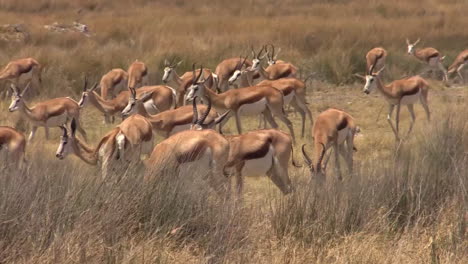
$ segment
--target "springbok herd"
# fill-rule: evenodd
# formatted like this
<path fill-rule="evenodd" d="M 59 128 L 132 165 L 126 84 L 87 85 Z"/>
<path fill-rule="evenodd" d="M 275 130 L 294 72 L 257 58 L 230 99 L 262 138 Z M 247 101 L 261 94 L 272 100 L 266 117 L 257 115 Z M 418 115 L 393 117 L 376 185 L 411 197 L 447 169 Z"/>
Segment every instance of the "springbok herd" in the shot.
<path fill-rule="evenodd" d="M 267 175 L 284 194 L 291 192 L 292 188 L 288 173 L 288 162 L 292 157 L 295 135 L 292 122 L 288 118 L 284 110 L 287 104 L 301 115 L 301 137 L 305 135 L 305 118 L 311 119 L 314 155 L 311 159 L 307 154 L 306 145 L 302 145 L 303 158 L 315 178 L 324 180 L 326 165 L 330 156 L 324 160 L 327 150 L 334 148 L 336 176 L 341 180 L 339 156 L 344 157 L 350 174 L 353 169 L 354 136 L 360 131 L 352 115 L 337 109 L 329 109 L 319 114 L 314 122 L 306 101 L 306 82 L 295 77 L 299 69 L 292 64 L 278 59 L 273 45 L 266 45 L 257 52 L 252 48 L 252 60 L 240 57 L 226 59 L 219 63 L 214 72 L 202 66 L 180 75 L 175 71 L 180 62 L 166 60 L 162 79 L 164 85 L 148 86 L 148 67 L 141 61 L 134 61 L 127 70 L 113 69 L 103 76 L 98 84 L 89 85 L 85 76 L 82 95 L 79 103 L 68 97 L 56 98 L 40 102 L 31 108 L 23 98 L 28 89 L 37 89 L 41 82 L 41 65 L 32 58 L 21 59 L 9 62 L 0 73 L 0 79 L 10 81 L 11 98 L 10 112 L 19 111 L 31 124 L 32 129 L 27 141 L 32 141 L 38 127 L 44 127 L 47 139 L 49 127 L 60 127 L 63 132 L 56 154 L 57 159 L 63 159 L 71 152 L 88 164 L 101 166 L 102 176 L 106 177 L 117 166 L 143 160 L 146 169 L 145 180 L 152 176 L 156 169 L 172 164 L 178 170 L 190 165 L 206 170 L 209 184 L 219 193 L 228 193 L 230 189 L 229 176 L 235 173 L 238 193 L 242 193 L 243 177 Z M 366 55 L 367 67 L 365 76 L 355 74 L 365 80 L 363 92 L 368 94 L 374 89 L 378 89 L 389 104 L 388 120 L 397 140 L 401 140 L 399 133 L 399 114 L 401 105 L 406 105 L 411 115 L 411 124 L 406 136 L 411 132 L 415 119 L 413 106 L 419 99 L 430 121 L 430 113 L 428 105 L 428 82 L 418 75 L 394 81 L 387 85 L 382 82 L 382 73 L 387 55 L 385 49 L 379 47 L 371 50 Z M 115 122 L 115 115 L 121 114 L 123 121 L 102 137 L 95 148 L 86 144 L 86 133 L 80 122 L 80 114 L 83 108 L 90 103 L 104 114 L 104 123 Z M 21 169 L 25 160 L 26 137 L 13 127 L 2 126 L 0 130 L 0 151 L 7 167 Z M 468 50 L 462 51 L 447 71 L 442 64 L 444 57 L 434 48 L 414 49 L 419 40 L 413 43 L 407 40 L 408 53 L 427 64 L 427 70 L 441 70 L 446 82 L 450 74 L 456 72 L 464 82 L 461 70 L 468 60 Z M 241 118 L 248 115 L 259 115 L 261 121 L 268 122 L 272 128 L 243 132 Z M 230 117 L 234 117 L 238 135 L 223 135 L 222 128 Z M 19 87 L 19 78 L 25 73 L 31 73 L 29 81 L 22 91 Z M 277 119 L 284 123 L 289 130 L 289 134 L 278 130 Z M 154 132 L 166 138 L 153 147 Z M 395 106 L 397 110 L 395 126 L 391 119 Z M 261 63 L 266 58 L 269 67 L 264 68 Z M 76 137 L 77 130 L 83 138 Z"/>

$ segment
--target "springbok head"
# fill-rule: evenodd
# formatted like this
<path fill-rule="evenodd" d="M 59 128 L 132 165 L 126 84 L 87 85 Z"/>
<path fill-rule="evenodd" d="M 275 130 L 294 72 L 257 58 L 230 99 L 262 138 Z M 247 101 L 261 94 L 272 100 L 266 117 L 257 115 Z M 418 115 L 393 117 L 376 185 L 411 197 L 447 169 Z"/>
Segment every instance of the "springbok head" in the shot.
<path fill-rule="evenodd" d="M 180 65 L 183 61 L 182 60 L 176 63 L 175 62 L 175 58 L 170 62 L 166 59 L 165 58 L 164 65 L 164 73 L 162 79 L 163 82 L 166 83 L 168 82 L 175 68 Z"/>
<path fill-rule="evenodd" d="M 136 113 L 137 113 L 139 105 L 143 105 L 143 103 L 151 98 L 153 94 L 152 92 L 148 92 L 144 94 L 139 98 L 137 100 L 137 96 L 136 91 L 134 88 L 130 88 L 130 96 L 127 104 L 125 108 L 124 108 L 121 113 L 123 119 L 124 118 Z"/>
<path fill-rule="evenodd" d="M 80 99 L 78 103 L 80 107 L 80 108 L 84 107 L 86 101 L 87 101 L 86 99 L 89 95 L 91 93 L 94 91 L 98 88 L 98 84 L 96 82 L 92 87 L 92 88 L 88 90 L 88 81 L 86 76 L 85 75 L 84 82 L 83 91 Z"/>
<path fill-rule="evenodd" d="M 238 65 L 237 63 L 236 69 L 232 75 L 228 80 L 229 85 L 231 85 L 240 77 L 243 72 L 242 67 L 244 66 L 247 59 L 247 57 L 243 58 L 245 59 L 243 61 L 241 56 L 239 59 Z M 245 69 L 244 71 L 246 71 Z"/>
<path fill-rule="evenodd" d="M 197 96 L 194 96 L 196 97 L 192 100 L 193 110 L 193 118 L 191 128 L 191 130 L 200 130 L 207 129 L 211 128 L 220 123 L 225 119 L 230 112 L 230 110 L 227 111 L 221 115 L 220 115 L 211 122 L 209 124 L 205 124 L 205 121 L 209 114 L 211 110 L 212 104 L 211 106 L 211 101 L 208 97 L 207 102 L 207 107 L 206 111 L 199 120 L 198 115 L 197 103 L 196 102 Z"/>
<path fill-rule="evenodd" d="M 201 78 L 203 74 L 203 66 L 201 66 L 198 76 L 196 73 L 195 68 L 195 64 L 192 65 L 193 75 L 192 83 L 191 86 L 186 90 L 188 91 L 185 96 L 185 100 L 188 101 L 192 101 L 196 97 L 203 98 L 201 99 L 205 98 L 205 85 L 206 79 L 201 79 Z"/>
<path fill-rule="evenodd" d="M 9 111 L 12 112 L 13 112 L 19 109 L 24 103 L 24 102 L 23 98 L 26 92 L 29 88 L 30 86 L 30 82 L 28 82 L 26 86 L 23 90 L 24 91 L 20 92 L 17 86 L 13 84 L 10 85 L 10 89 L 12 93 L 12 99 L 11 103 L 9 107 Z"/>
<path fill-rule="evenodd" d="M 68 130 L 65 125 L 59 126 L 62 130 L 62 135 L 60 139 L 60 143 L 57 149 L 56 154 L 56 158 L 60 159 L 60 160 L 64 159 L 67 155 L 73 152 L 73 146 L 75 138 L 76 124 L 76 123 L 75 119 L 72 119 L 70 127 L 71 131 L 70 135 L 69 136 Z"/>
<path fill-rule="evenodd" d="M 281 52 L 281 48 L 277 50 L 279 51 L 275 54 L 275 48 L 273 44 L 269 44 L 269 45 L 271 48 L 271 55 L 268 55 L 269 53 L 267 50 L 267 61 L 268 65 L 271 65 L 276 64 L 278 54 Z"/>
<path fill-rule="evenodd" d="M 252 60 L 252 67 L 251 65 L 252 70 L 257 70 L 260 65 L 261 60 L 267 56 L 267 53 L 266 53 L 262 55 L 263 51 L 265 50 L 265 46 L 262 46 L 262 47 L 257 54 L 253 48 L 254 47 L 251 47 L 253 59 Z"/>
<path fill-rule="evenodd" d="M 323 163 L 323 159 L 325 155 L 326 150 L 325 145 L 321 143 L 322 147 L 322 150 L 320 155 L 315 166 L 314 167 L 313 162 L 311 158 L 310 158 L 305 150 L 305 144 L 302 145 L 302 152 L 304 161 L 309 168 L 311 175 L 311 177 L 317 176 L 319 179 L 323 179 L 325 177 L 326 167 L 328 163 L 329 157 Z"/>
<path fill-rule="evenodd" d="M 410 43 L 409 39 L 407 37 L 406 41 L 408 50 L 407 49 L 408 54 L 413 55 L 415 50 L 415 46 L 419 43 L 420 39 L 419 37 L 418 40 L 413 43 Z"/>
<path fill-rule="evenodd" d="M 365 94 L 369 94 L 377 85 L 377 80 L 382 71 L 384 70 L 385 66 L 381 68 L 378 72 L 375 73 L 373 72 L 378 61 L 378 58 L 376 57 L 374 62 L 369 69 L 369 72 L 366 74 L 365 79 L 366 83 L 365 83 L 363 91 Z"/>

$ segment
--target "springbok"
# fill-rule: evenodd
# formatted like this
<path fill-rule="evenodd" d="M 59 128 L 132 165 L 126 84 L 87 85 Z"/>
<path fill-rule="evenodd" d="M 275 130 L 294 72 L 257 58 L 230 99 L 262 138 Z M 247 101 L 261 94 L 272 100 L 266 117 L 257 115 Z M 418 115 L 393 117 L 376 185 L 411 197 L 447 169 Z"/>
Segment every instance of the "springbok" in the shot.
<path fill-rule="evenodd" d="M 97 165 L 99 160 L 101 164 L 101 169 L 102 177 L 106 178 L 110 171 L 119 164 L 122 165 L 122 159 L 126 162 L 134 161 L 139 161 L 140 154 L 149 154 L 152 144 L 153 138 L 151 124 L 146 119 L 139 115 L 135 115 L 126 119 L 118 126 L 110 131 L 101 139 L 96 148 L 90 147 L 75 136 L 76 124 L 74 118 L 71 123 L 71 133 L 69 133 L 65 125 L 60 126 L 63 131 L 60 144 L 56 153 L 56 158 L 63 159 L 70 153 L 74 154 L 85 162 L 91 165 Z"/>
<path fill-rule="evenodd" d="M 225 137 L 211 129 L 198 130 L 201 127 L 195 126 L 195 129 L 182 131 L 171 136 L 155 146 L 150 156 L 144 163 L 146 167 L 145 180 L 149 180 L 157 171 L 169 168 L 176 168 L 176 176 L 182 172 L 189 172 L 192 174 L 200 169 L 208 169 L 208 177 L 207 182 L 221 197 L 229 195 L 228 178 L 224 176 L 224 169 L 228 160 L 229 152 L 229 144 Z M 199 121 L 194 120 L 194 124 Z"/>
<path fill-rule="evenodd" d="M 142 86 L 148 85 L 148 70 L 145 64 L 144 63 L 137 60 L 135 60 L 129 67 L 127 72 L 128 74 L 128 87 L 129 89 L 134 88 L 134 89 L 138 88 L 137 85 Z"/>
<path fill-rule="evenodd" d="M 210 100 L 217 112 L 229 110 L 234 114 L 237 128 L 239 134 L 242 134 L 242 128 L 240 118 L 240 116 L 247 115 L 256 115 L 263 114 L 266 119 L 274 129 L 278 127 L 278 126 L 273 117 L 273 115 L 279 118 L 287 126 L 294 141 L 295 139 L 293 127 L 291 122 L 287 117 L 284 111 L 284 102 L 282 92 L 277 89 L 267 85 L 261 86 L 255 86 L 226 91 L 225 93 L 217 94 L 203 86 L 204 80 L 200 80 L 200 74 L 199 74 L 189 89 L 186 97 L 189 101 L 193 100 L 195 96 L 202 98 L 204 100 Z"/>
<path fill-rule="evenodd" d="M 424 73 L 428 71 L 433 71 L 434 69 L 438 69 L 443 72 L 445 81 L 448 81 L 447 71 L 442 63 L 445 56 L 441 56 L 440 52 L 434 48 L 430 47 L 425 48 L 421 49 L 415 49 L 415 46 L 419 43 L 420 39 L 413 43 L 412 44 L 407 38 L 406 41 L 408 50 L 408 54 L 412 55 L 427 65 L 426 69 L 422 72 Z"/>
<path fill-rule="evenodd" d="M 384 48 L 380 47 L 376 47 L 368 51 L 365 57 L 366 59 L 366 72 L 370 72 L 369 71 L 374 62 L 377 61 L 378 63 L 375 67 L 376 71 L 382 69 L 385 65 L 385 61 L 387 56 L 387 52 Z"/>
<path fill-rule="evenodd" d="M 281 47 L 275 55 L 275 49 L 274 45 L 270 44 L 270 45 L 272 49 L 272 54 L 269 56 L 267 56 L 267 62 L 269 66 L 276 64 L 286 63 L 286 62 L 282 60 L 278 60 L 277 58 L 279 53 L 281 52 Z"/>
<path fill-rule="evenodd" d="M 461 71 L 467 63 L 468 61 L 468 50 L 464 50 L 457 56 L 452 64 L 448 69 L 448 74 L 452 74 L 456 71 L 463 84 L 465 81 L 463 75 Z"/>
<path fill-rule="evenodd" d="M 122 112 L 122 116 L 126 116 L 134 114 L 138 114 L 144 116 L 152 125 L 154 132 L 163 137 L 166 138 L 178 132 L 191 129 L 195 125 L 204 129 L 210 129 L 214 127 L 225 119 L 229 112 L 228 110 L 222 115 L 218 115 L 216 111 L 211 110 L 211 102 L 208 100 L 208 106 L 202 105 L 196 105 L 196 100 L 193 100 L 193 105 L 180 107 L 172 110 L 168 110 L 154 115 L 149 114 L 146 110 L 144 106 L 145 97 L 151 96 L 150 92 L 137 99 L 137 94 L 133 91 L 128 104 Z M 198 115 L 203 116 L 199 119 L 198 119 Z M 197 123 L 193 120 L 198 120 Z"/>
<path fill-rule="evenodd" d="M 312 176 L 317 175 L 319 181 L 325 178 L 326 167 L 328 159 L 323 163 L 323 159 L 328 149 L 332 147 L 335 155 L 335 167 L 337 176 L 340 181 L 342 180 L 339 158 L 339 154 L 345 159 L 347 164 L 349 173 L 352 173 L 353 169 L 353 153 L 356 149 L 354 146 L 354 137 L 359 132 L 359 128 L 355 123 L 354 119 L 346 112 L 336 109 L 330 108 L 318 115 L 312 129 L 312 133 L 314 141 L 314 155 L 313 159 L 316 161 L 315 166 L 312 160 L 307 154 L 305 148 L 305 143 L 302 147 L 303 156 L 305 163 L 309 166 Z"/>
<path fill-rule="evenodd" d="M 4 166 L 8 166 L 9 164 L 13 164 L 17 166 L 17 168 L 21 168 L 25 162 L 25 155 L 26 141 L 25 137 L 22 133 L 11 127 L 5 126 L 0 126 L 0 155 L 2 162 Z"/>
<path fill-rule="evenodd" d="M 129 96 L 131 95 L 131 90 L 126 90 L 121 92 L 114 98 L 110 100 L 106 100 L 100 96 L 95 91 L 97 84 L 88 90 L 86 80 L 85 83 L 80 101 L 79 102 L 80 107 L 84 107 L 87 101 L 88 101 L 104 114 L 106 123 L 110 123 L 110 117 L 122 111 L 128 103 Z M 153 96 L 147 99 L 144 104 L 147 111 L 152 114 L 162 112 L 173 108 L 175 104 L 175 92 L 171 87 L 159 85 L 157 86 L 145 86 L 136 90 L 138 96 L 139 95 L 149 93 Z"/>
<path fill-rule="evenodd" d="M 27 73 L 31 73 L 31 81 L 37 80 L 40 86 L 41 80 L 41 65 L 35 59 L 31 58 L 24 58 L 22 59 L 14 60 L 9 62 L 0 72 L 0 80 L 8 80 L 16 86 L 20 85 L 19 84 L 19 80 L 22 75 Z M 8 91 L 9 90 L 5 91 L 5 95 L 8 96 Z"/>
<path fill-rule="evenodd" d="M 311 120 L 311 124 L 313 124 L 313 118 L 311 112 L 307 106 L 306 97 L 306 87 L 305 82 L 295 78 L 283 78 L 276 80 L 264 80 L 257 84 L 257 86 L 268 85 L 273 87 L 279 90 L 283 93 L 284 97 L 284 105 L 290 105 L 300 114 L 302 121 L 301 137 L 304 137 L 305 131 L 305 123 L 306 115 Z"/>
<path fill-rule="evenodd" d="M 77 102 L 69 97 L 64 97 L 56 98 L 37 103 L 34 107 L 28 107 L 24 99 L 24 95 L 30 86 L 29 82 L 21 93 L 20 93 L 16 86 L 12 85 L 10 88 L 12 91 L 12 101 L 9 107 L 9 111 L 12 112 L 19 110 L 21 114 L 25 116 L 32 124 L 31 132 L 28 138 L 28 141 L 32 141 L 38 127 L 44 127 L 46 139 L 49 139 L 49 127 L 57 127 L 72 119 L 76 119 L 76 125 L 78 130 L 86 140 L 86 133 L 79 123 L 80 111 L 80 107 Z"/>
<path fill-rule="evenodd" d="M 162 78 L 163 82 L 173 86 L 176 90 L 176 96 L 177 98 L 176 103 L 178 107 L 185 105 L 184 97 L 188 88 L 191 85 L 194 78 L 193 72 L 187 72 L 180 76 L 176 73 L 176 68 L 181 62 L 174 64 L 174 62 L 169 63 L 166 59 L 165 64 L 164 73 Z M 210 69 L 203 69 L 203 76 L 206 81 L 206 87 L 216 92 L 217 88 L 218 78 L 216 74 L 212 73 Z M 198 75 L 200 70 L 197 70 L 196 73 Z"/>
<path fill-rule="evenodd" d="M 284 194 L 289 194 L 292 190 L 291 182 L 288 175 L 288 164 L 290 157 L 294 161 L 291 155 L 292 149 L 292 141 L 290 135 L 274 129 L 251 131 L 241 135 L 225 136 L 229 143 L 229 157 L 226 166 L 227 169 L 231 168 L 235 169 L 238 196 L 242 193 L 243 185 L 243 177 L 252 176 L 260 176 L 267 175 L 280 190 Z"/>
<path fill-rule="evenodd" d="M 389 112 L 387 116 L 387 120 L 393 130 L 396 140 L 400 140 L 399 133 L 399 117 L 401 105 L 406 105 L 411 116 L 411 123 L 407 133 L 406 138 L 411 132 L 415 121 L 415 117 L 413 105 L 419 100 L 423 107 L 426 113 L 428 121 L 430 121 L 430 113 L 428 105 L 428 89 L 429 85 L 428 82 L 419 76 L 415 76 L 399 80 L 394 81 L 388 85 L 384 85 L 380 77 L 380 75 L 384 68 L 375 73 L 373 71 L 375 67 L 374 63 L 365 77 L 366 82 L 363 91 L 364 93 L 369 94 L 376 87 L 383 95 L 389 105 Z M 395 106 L 397 106 L 396 121 L 396 128 L 391 121 L 393 111 Z"/>
<path fill-rule="evenodd" d="M 104 75 L 102 77 L 100 81 L 101 97 L 105 100 L 114 98 L 116 96 L 117 92 L 123 91 L 126 87 L 126 83 L 128 79 L 128 75 L 126 71 L 122 69 L 116 68 L 117 69 L 113 69 Z"/>

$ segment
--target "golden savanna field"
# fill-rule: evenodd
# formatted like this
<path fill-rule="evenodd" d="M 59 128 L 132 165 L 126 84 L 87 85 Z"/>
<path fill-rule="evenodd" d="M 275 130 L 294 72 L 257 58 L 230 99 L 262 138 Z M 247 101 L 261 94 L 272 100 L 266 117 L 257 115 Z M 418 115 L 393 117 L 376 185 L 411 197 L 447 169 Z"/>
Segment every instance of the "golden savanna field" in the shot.
<path fill-rule="evenodd" d="M 352 74 L 365 72 L 365 53 L 373 47 L 382 46 L 388 51 L 385 72 L 385 82 L 419 73 L 424 66 L 415 58 L 407 54 L 406 37 L 413 41 L 421 37 L 420 47 L 434 47 L 446 56 L 444 64 L 447 68 L 459 52 L 468 48 L 467 19 L 468 2 L 464 0 L 402 0 L 384 1 L 362 0 L 244 0 L 233 1 L 147 0 L 0 0 L 0 24 L 19 24 L 28 32 L 27 37 L 15 39 L 6 27 L 0 27 L 0 63 L 2 67 L 15 58 L 33 57 L 43 65 L 41 91 L 27 100 L 29 105 L 47 99 L 66 95 L 79 100 L 85 74 L 94 83 L 112 68 L 127 68 L 136 59 L 147 63 L 150 84 L 161 84 L 165 58 L 184 60 L 177 70 L 179 74 L 189 70 L 193 62 L 213 70 L 225 58 L 250 55 L 250 47 L 257 49 L 269 42 L 282 49 L 279 59 L 291 62 L 299 68 L 299 79 L 314 73 L 306 88 L 308 106 L 314 117 L 329 107 L 339 108 L 351 114 L 362 131 L 355 138 L 354 173 L 348 175 L 342 162 L 344 180 L 340 182 L 335 177 L 333 157 L 328 166 L 326 184 L 322 186 L 310 179 L 310 172 L 304 168 L 288 167 L 295 191 L 285 197 L 267 177 L 247 178 L 242 201 L 224 201 L 209 188 L 202 178 L 194 174 L 188 181 L 165 172 L 156 182 L 143 182 L 143 166 L 133 167 L 102 180 L 98 167 L 89 166 L 74 156 L 59 161 L 54 155 L 60 140 L 60 130 L 52 127 L 49 141 L 40 127 L 33 143 L 28 141 L 26 152 L 27 165 L 25 171 L 16 171 L 0 163 L 0 263 L 370 263 L 468 263 L 468 133 L 466 124 L 468 89 L 455 78 L 450 86 L 429 77 L 429 105 L 432 117 L 429 123 L 420 104 L 415 105 L 416 123 L 412 134 L 400 144 L 396 144 L 392 131 L 386 120 L 387 104 L 377 90 L 366 96 L 362 91 L 364 83 Z M 103 124 L 103 115 L 91 105 L 83 109 L 81 122 L 89 137 L 88 144 L 95 146 L 102 136 L 118 124 Z M 8 113 L 9 98 L 0 98 L 0 125 L 13 126 L 27 134 L 31 126 L 16 113 Z M 287 111 L 299 140 L 294 147 L 294 160 L 303 165 L 300 149 L 303 143 L 312 146 L 310 119 L 306 123 L 306 138 L 300 138 L 300 115 Z M 89 26 L 90 36 L 75 32 L 51 32 L 43 27 L 54 23 L 71 24 L 76 21 Z M 401 108 L 401 132 L 408 130 L 410 118 L 406 107 Z M 244 131 L 257 129 L 257 118 L 243 118 Z M 236 133 L 233 119 L 224 130 L 227 135 Z M 0 81 L 0 95 L 9 85 L 7 81 Z"/>

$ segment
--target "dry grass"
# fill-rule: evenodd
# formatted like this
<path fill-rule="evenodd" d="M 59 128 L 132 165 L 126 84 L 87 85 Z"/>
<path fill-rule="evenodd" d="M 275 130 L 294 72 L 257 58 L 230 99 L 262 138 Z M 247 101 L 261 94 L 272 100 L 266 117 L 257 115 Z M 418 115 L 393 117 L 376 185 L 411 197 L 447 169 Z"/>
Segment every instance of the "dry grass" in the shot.
<path fill-rule="evenodd" d="M 100 178 L 98 169 L 90 167 L 74 158 L 59 162 L 54 156 L 58 141 L 58 130 L 52 129 L 51 140 L 42 143 L 43 131 L 38 131 L 36 142 L 28 144 L 28 170 L 19 173 L 4 169 L 0 172 L 0 263 L 368 263 L 466 263 L 468 195 L 467 141 L 464 108 L 468 94 L 464 88 L 445 88 L 438 82 L 431 82 L 430 105 L 434 117 L 431 123 L 426 122 L 420 107 L 415 107 L 418 119 L 413 136 L 396 151 L 392 133 L 385 119 L 384 101 L 378 95 L 364 96 L 351 74 L 364 69 L 364 54 L 371 46 L 382 45 L 390 51 L 387 79 L 418 71 L 420 64 L 405 55 L 405 37 L 422 38 L 422 44 L 436 47 L 451 60 L 466 44 L 464 11 L 468 6 L 465 1 L 394 1 L 386 3 L 364 0 L 308 1 L 304 0 L 240 1 L 159 1 L 67 1 L 55 0 L 17 1 L 0 1 L 0 23 L 25 23 L 32 33 L 30 42 L 22 44 L 1 43 L 0 61 L 4 63 L 13 58 L 34 56 L 45 65 L 44 85 L 41 97 L 77 96 L 84 72 L 96 79 L 112 67 L 125 67 L 137 57 L 149 65 L 151 83 L 160 83 L 162 61 L 167 57 L 177 56 L 184 59 L 181 72 L 197 61 L 213 69 L 221 59 L 248 53 L 249 46 L 272 42 L 283 49 L 282 58 L 293 61 L 306 73 L 317 71 L 322 80 L 313 82 L 308 89 L 309 106 L 315 115 L 329 107 L 343 108 L 354 116 L 362 130 L 357 139 L 356 172 L 342 183 L 336 183 L 331 163 L 326 186 L 321 187 L 310 181 L 308 173 L 301 169 L 289 168 L 297 191 L 285 197 L 265 178 L 247 179 L 243 204 L 223 201 L 208 189 L 199 175 L 180 180 L 169 173 L 161 173 L 153 183 L 143 185 L 141 167 L 131 168 L 104 181 Z M 47 33 L 41 25 L 55 22 L 69 23 L 76 19 L 88 24 L 95 35 L 89 39 L 80 35 Z M 88 107 L 82 118 L 92 143 L 113 126 L 101 124 L 103 115 Z M 18 121 L 17 115 L 1 111 L 1 124 L 15 125 L 26 131 L 29 125 Z M 402 130 L 408 127 L 408 114 L 402 110 Z M 246 124 L 248 129 L 256 128 L 256 119 L 249 119 Z M 312 142 L 308 134 L 298 145 Z M 295 125 L 299 123 L 299 116 L 291 115 Z M 0 103 L 0 109 L 7 109 L 6 101 Z M 235 131 L 229 125 L 226 132 Z"/>

